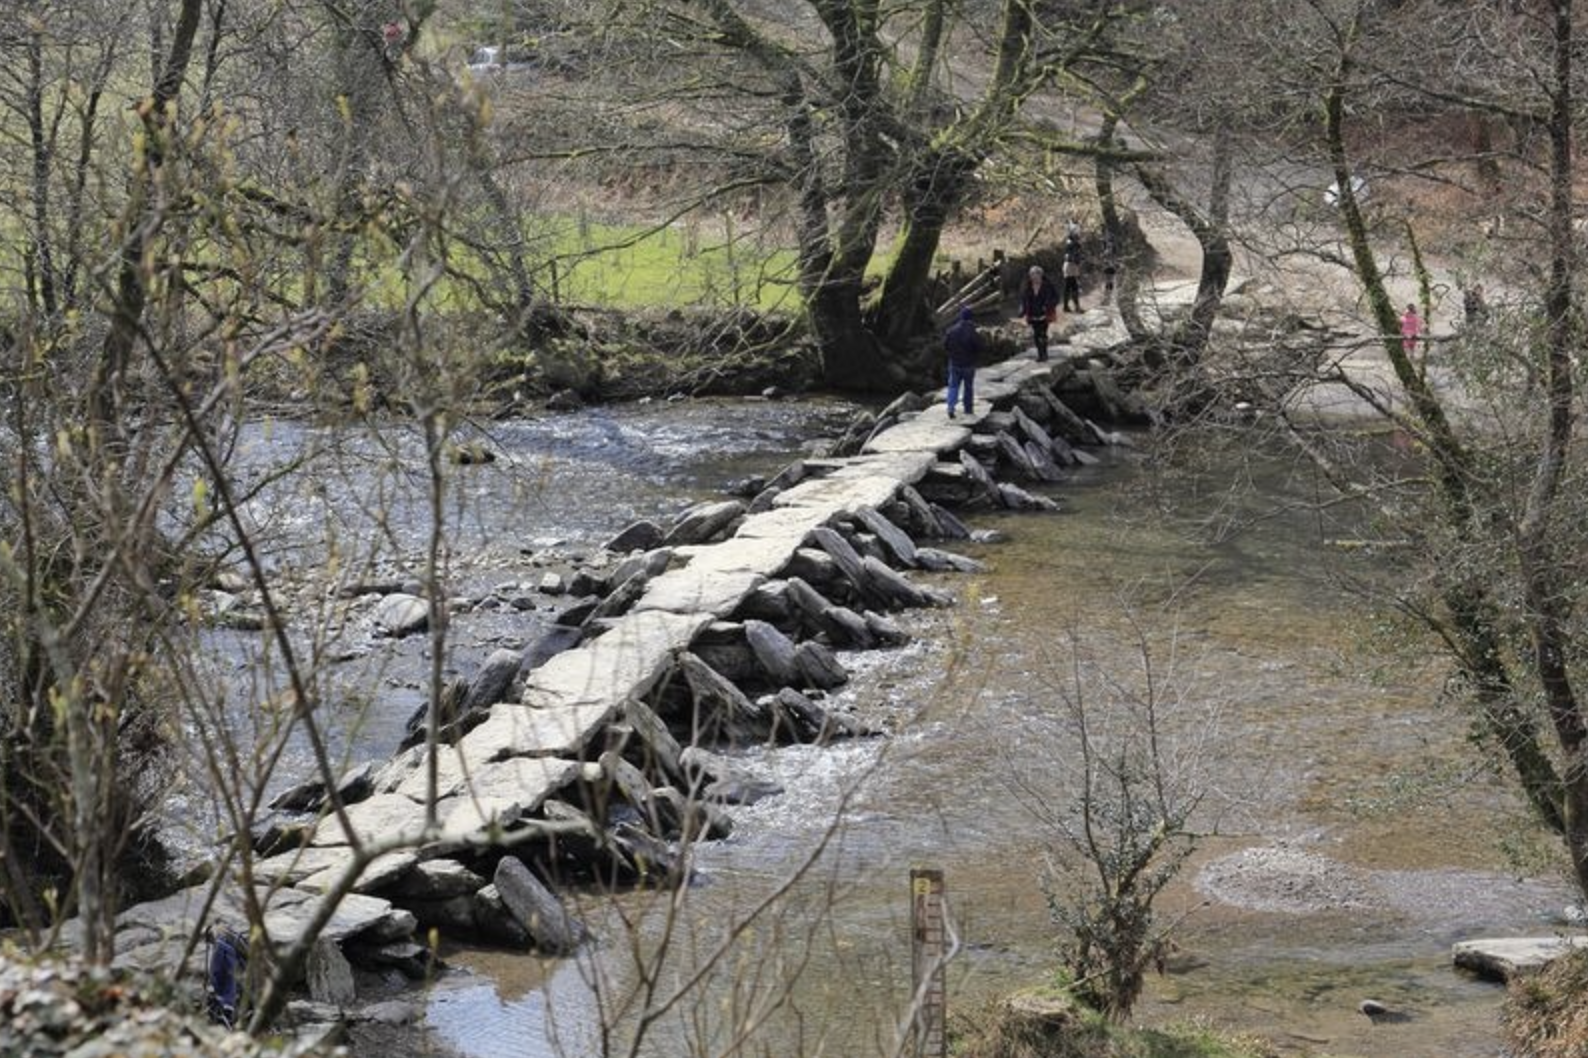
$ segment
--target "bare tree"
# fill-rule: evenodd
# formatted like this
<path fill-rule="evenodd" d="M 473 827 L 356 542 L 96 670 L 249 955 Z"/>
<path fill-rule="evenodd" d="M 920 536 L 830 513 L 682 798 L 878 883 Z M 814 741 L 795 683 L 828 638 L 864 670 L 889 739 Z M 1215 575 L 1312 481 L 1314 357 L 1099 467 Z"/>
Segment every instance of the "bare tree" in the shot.
<path fill-rule="evenodd" d="M 1061 931 L 1061 956 L 1071 992 L 1090 1006 L 1119 1021 L 1127 1017 L 1139 997 L 1147 971 L 1162 964 L 1176 923 L 1159 923 L 1154 903 L 1197 846 L 1197 818 L 1209 790 L 1204 772 L 1218 737 L 1218 703 L 1191 699 L 1178 674 L 1178 647 L 1173 633 L 1154 637 L 1132 612 L 1128 622 L 1141 668 L 1129 677 L 1107 671 L 1073 632 L 1069 640 L 1069 672 L 1051 683 L 1056 708 L 1041 720 L 1042 736 L 1065 765 L 1014 777 L 1016 794 L 1047 835 L 1050 849 L 1042 881 L 1053 922 Z"/>
<path fill-rule="evenodd" d="M 1305 257 L 1317 277 L 1348 275 L 1359 285 L 1361 300 L 1311 334 L 1275 325 L 1248 359 L 1225 361 L 1226 388 L 1257 399 L 1338 489 L 1338 501 L 1360 502 L 1415 545 L 1416 561 L 1387 589 L 1396 605 L 1424 626 L 1452 663 L 1460 697 L 1473 705 L 1474 733 L 1506 762 L 1538 818 L 1563 838 L 1579 886 L 1588 889 L 1588 793 L 1581 761 L 1588 724 L 1576 687 L 1584 654 L 1574 591 L 1582 553 L 1576 352 L 1581 334 L 1572 197 L 1579 116 L 1574 4 L 1560 0 L 1454 9 L 1438 4 L 1311 0 L 1306 5 L 1243 5 L 1221 44 L 1246 64 L 1246 95 L 1262 103 L 1232 114 L 1231 133 L 1244 143 L 1286 130 L 1269 170 L 1237 171 L 1236 181 L 1277 183 L 1287 214 L 1273 216 L 1289 244 L 1265 243 L 1269 267 Z M 1345 391 L 1403 445 L 1388 452 L 1318 427 L 1306 415 L 1319 385 Z M 1404 335 L 1400 314 L 1409 300 L 1426 320 L 1457 318 L 1445 283 L 1471 284 L 1488 278 L 1497 302 L 1489 323 L 1476 316 L 1430 335 Z M 1369 352 L 1384 370 L 1361 369 Z"/>
<path fill-rule="evenodd" d="M 612 122 L 570 132 L 564 145 L 544 153 L 575 159 L 609 157 L 654 159 L 658 166 L 689 157 L 707 178 L 668 205 L 680 216 L 713 204 L 743 203 L 760 227 L 797 246 L 796 283 L 828 383 L 850 389 L 893 388 L 918 370 L 916 342 L 936 329 L 929 292 L 935 258 L 945 226 L 980 194 L 979 174 L 993 153 L 1024 142 L 1023 112 L 1030 99 L 1103 41 L 1114 13 L 1108 4 L 1044 6 L 1021 0 L 999 3 L 992 30 L 983 33 L 969 12 L 943 0 L 913 0 L 905 4 L 803 3 L 771 11 L 729 0 L 700 5 L 622 4 L 600 10 L 600 62 L 631 73 L 613 92 Z"/>
<path fill-rule="evenodd" d="M 416 178 L 406 196 L 390 196 L 352 216 L 320 215 L 313 169 L 261 152 L 256 60 L 278 59 L 259 41 L 313 27 L 288 21 L 226 21 L 227 4 L 150 5 L 150 43 L 161 55 L 146 95 L 112 117 L 98 109 L 97 94 L 133 75 L 145 57 L 134 44 L 97 34 L 127 24 L 128 7 L 42 4 L 37 19 L 2 46 L 18 49 L 20 74 L 0 95 L 10 114 L 3 127 L 33 146 L 20 215 L 35 218 L 7 243 L 6 331 L 0 386 L 8 477 L 15 484 L 0 501 L 0 598 L 4 599 L 0 710 L 0 858 L 9 923 L 22 926 L 42 945 L 69 917 L 78 920 L 85 956 L 102 964 L 113 957 L 115 915 L 125 897 L 153 895 L 163 883 L 150 817 L 184 762 L 173 743 L 193 732 L 227 823 L 216 886 L 240 874 L 254 925 L 264 919 L 249 873 L 249 840 L 287 743 L 301 739 L 358 856 L 336 894 L 347 892 L 380 849 L 360 849 L 335 792 L 341 767 L 326 736 L 321 640 L 296 627 L 266 536 L 249 507 L 304 465 L 295 459 L 261 474 L 236 458 L 254 385 L 314 388 L 324 354 L 354 305 L 368 297 L 370 277 L 351 277 L 347 302 L 324 311 L 294 266 L 318 224 L 397 244 L 402 310 L 384 377 L 401 380 L 425 443 L 431 529 L 422 568 L 436 619 L 430 699 L 439 701 L 446 646 L 446 495 L 442 450 L 476 381 L 468 345 L 431 318 L 450 249 L 446 226 L 456 210 L 455 139 L 415 137 Z M 223 570 L 257 601 L 262 679 L 251 712 L 266 719 L 245 732 L 232 713 L 250 711 L 210 684 L 201 629 L 213 617 L 206 601 Z M 288 951 L 256 1015 L 261 1028 L 278 1012 L 304 952 Z M 369 413 L 367 394 L 352 392 L 330 399 Z M 224 116 L 231 97 L 244 117 Z"/>

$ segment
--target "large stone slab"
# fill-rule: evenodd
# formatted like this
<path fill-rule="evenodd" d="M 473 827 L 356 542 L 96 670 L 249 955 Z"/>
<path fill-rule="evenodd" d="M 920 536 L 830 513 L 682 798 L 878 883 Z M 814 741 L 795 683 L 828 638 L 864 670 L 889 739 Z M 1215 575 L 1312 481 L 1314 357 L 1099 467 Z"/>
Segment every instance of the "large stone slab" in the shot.
<path fill-rule="evenodd" d="M 486 880 L 455 860 L 442 858 L 421 863 L 395 887 L 394 895 L 414 900 L 439 901 L 461 896 L 471 896 L 486 884 Z"/>
<path fill-rule="evenodd" d="M 558 654 L 530 673 L 526 680 L 526 695 L 539 690 L 569 703 L 614 703 L 630 697 L 643 697 L 671 665 L 673 654 L 687 646 L 697 633 L 714 619 L 714 615 L 682 615 L 660 610 L 628 613 L 599 637 L 578 648 Z"/>
<path fill-rule="evenodd" d="M 789 507 L 777 507 L 749 516 L 741 526 L 735 538 L 717 547 L 728 548 L 751 541 L 780 541 L 792 538 L 798 540 L 810 529 L 812 519 L 818 515 L 804 505 Z M 840 513 L 835 509 L 833 513 Z"/>
<path fill-rule="evenodd" d="M 693 564 L 686 568 L 669 572 L 651 581 L 631 612 L 637 614 L 653 611 L 663 611 L 680 614 L 709 614 L 713 616 L 724 616 L 734 611 L 765 579 L 764 573 L 771 571 L 719 573 L 699 565 Z"/>
<path fill-rule="evenodd" d="M 321 937 L 310 949 L 305 965 L 305 982 L 311 1001 L 341 1007 L 351 1005 L 356 997 L 356 988 L 351 965 L 336 945 Z"/>
<path fill-rule="evenodd" d="M 792 508 L 786 511 L 768 512 L 789 515 L 774 533 L 769 531 L 763 535 L 750 537 L 741 534 L 721 544 L 698 548 L 680 548 L 678 553 L 689 561 L 684 569 L 721 574 L 740 573 L 761 574 L 772 573 L 783 567 L 798 549 L 805 535 L 815 520 L 808 509 Z"/>
<path fill-rule="evenodd" d="M 284 946 L 294 943 L 300 938 L 327 897 L 296 890 L 280 890 L 264 915 L 265 931 L 274 944 Z M 323 939 L 336 942 L 379 928 L 394 914 L 393 904 L 386 900 L 368 895 L 350 894 L 342 898 L 321 933 Z"/>
<path fill-rule="evenodd" d="M 498 704 L 489 719 L 464 737 L 459 744 L 469 760 L 481 763 L 519 757 L 576 757 L 596 733 L 612 720 L 620 704 L 614 700 L 544 708 Z"/>
<path fill-rule="evenodd" d="M 256 881 L 285 886 L 295 886 L 301 881 L 328 869 L 343 865 L 350 856 L 350 850 L 347 846 L 334 847 L 330 846 L 316 847 L 312 846 L 291 851 L 257 861 L 253 865 L 253 875 Z"/>
<path fill-rule="evenodd" d="M 977 372 L 977 388 L 996 383 L 1009 383 L 1017 385 L 1027 379 L 1035 377 L 1044 377 L 1052 373 L 1052 363 L 1042 363 L 1034 360 L 1017 358 L 1002 361 L 982 367 Z"/>
<path fill-rule="evenodd" d="M 410 872 L 419 863 L 419 854 L 412 850 L 397 850 L 380 855 L 366 865 L 353 887 L 353 892 L 363 894 L 376 892 L 396 882 Z M 341 852 L 343 859 L 296 883 L 298 888 L 311 892 L 326 892 L 339 885 L 353 856 L 350 847 L 324 847 L 315 851 Z"/>
<path fill-rule="evenodd" d="M 663 547 L 707 543 L 730 526 L 733 521 L 745 513 L 745 504 L 736 500 L 726 500 L 699 504 L 683 513 L 668 531 L 662 542 Z"/>
<path fill-rule="evenodd" d="M 1019 382 L 1015 376 L 1005 380 L 989 379 L 984 383 L 978 374 L 977 401 L 985 401 L 989 404 L 1013 399 L 1017 395 L 1019 388 Z"/>
<path fill-rule="evenodd" d="M 390 840 L 418 843 L 425 823 L 423 809 L 412 799 L 397 793 L 375 794 L 365 801 L 345 807 L 348 821 L 361 842 L 386 841 Z M 348 837 L 336 815 L 323 818 L 316 827 L 310 844 L 316 846 L 343 846 L 349 844 Z"/>
<path fill-rule="evenodd" d="M 316 891 L 324 891 L 339 878 L 353 858 L 352 849 L 344 844 L 305 847 L 255 862 L 252 869 L 255 881 L 288 886 L 299 886 Z M 395 882 L 418 864 L 420 858 L 414 851 L 403 850 L 383 854 L 367 864 L 354 890 L 361 892 L 374 890 Z"/>
<path fill-rule="evenodd" d="M 901 486 L 901 481 L 895 477 L 879 475 L 860 477 L 832 477 L 805 482 L 780 495 L 775 502 L 776 507 L 803 506 L 815 507 L 825 512 L 849 513 L 863 506 L 879 507 L 890 501 Z"/>
<path fill-rule="evenodd" d="M 891 478 L 903 484 L 913 484 L 921 479 L 937 461 L 936 453 L 931 451 L 908 451 L 867 454 L 831 475 L 841 480 L 881 477 Z"/>
<path fill-rule="evenodd" d="M 144 938 L 184 936 L 194 930 L 208 898 L 208 886 L 202 885 L 181 890 L 163 899 L 131 907 L 117 916 L 118 927 L 135 924 Z M 306 927 L 323 896 L 295 888 L 257 889 L 257 898 L 266 907 L 264 923 L 271 940 L 278 944 L 295 942 Z M 335 942 L 371 929 L 386 931 L 401 924 L 399 917 L 412 918 L 394 909 L 388 900 L 354 893 L 344 897 L 322 934 Z M 234 886 L 223 888 L 210 911 L 210 921 L 239 929 L 247 928 L 241 890 Z"/>
<path fill-rule="evenodd" d="M 508 856 L 499 861 L 493 881 L 504 902 L 512 914 L 534 939 L 538 949 L 551 954 L 567 954 L 578 948 L 589 933 L 584 926 L 568 914 L 554 894 L 517 858 Z"/>
<path fill-rule="evenodd" d="M 1459 942 L 1452 947 L 1454 965 L 1488 978 L 1507 981 L 1516 976 L 1539 970 L 1554 960 L 1576 949 L 1588 946 L 1588 935 L 1552 935 L 1543 937 L 1485 938 Z"/>
<path fill-rule="evenodd" d="M 437 747 L 437 779 L 436 796 L 438 801 L 459 792 L 465 780 L 466 768 L 466 758 L 457 746 L 442 745 Z M 422 755 L 394 792 L 422 805 L 428 799 L 429 774 L 428 759 Z"/>
<path fill-rule="evenodd" d="M 495 763 L 485 756 L 465 769 L 465 761 L 473 759 L 453 747 L 444 747 L 438 758 L 438 801 L 461 796 L 516 798 L 524 803 L 527 811 L 537 808 L 547 796 L 573 781 L 578 776 L 579 762 L 548 757 L 520 757 Z M 425 769 L 420 768 L 398 791 L 421 802 L 424 796 Z M 502 706 L 504 711 L 523 707 Z"/>
<path fill-rule="evenodd" d="M 441 814 L 441 834 L 439 840 L 442 847 L 487 846 L 499 844 L 507 831 L 516 828 L 538 803 L 531 792 L 514 793 L 505 791 L 497 795 L 460 795 L 438 805 Z"/>
<path fill-rule="evenodd" d="M 116 940 L 116 952 L 111 966 L 118 970 L 130 970 L 169 977 L 192 975 L 200 978 L 206 971 L 205 961 L 206 953 L 203 943 L 196 945 L 183 966 L 179 968 L 177 964 L 187 946 L 187 937 L 174 937 L 139 943 L 132 947 L 132 941 L 118 933 Z"/>
<path fill-rule="evenodd" d="M 928 451 L 935 454 L 948 452 L 964 444 L 971 435 L 970 429 L 946 418 L 939 408 L 939 415 L 925 412 L 913 419 L 902 422 L 871 438 L 862 449 L 868 453 Z"/>

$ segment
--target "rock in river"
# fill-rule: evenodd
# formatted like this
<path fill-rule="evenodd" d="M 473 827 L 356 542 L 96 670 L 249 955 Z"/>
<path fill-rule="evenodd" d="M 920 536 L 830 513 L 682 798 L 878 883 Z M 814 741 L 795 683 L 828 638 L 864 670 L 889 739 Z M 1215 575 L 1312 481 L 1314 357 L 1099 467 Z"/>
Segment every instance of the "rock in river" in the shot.
<path fill-rule="evenodd" d="M 429 626 L 429 605 L 425 600 L 410 594 L 396 593 L 383 597 L 371 612 L 370 619 L 376 634 L 397 638 L 423 631 Z"/>

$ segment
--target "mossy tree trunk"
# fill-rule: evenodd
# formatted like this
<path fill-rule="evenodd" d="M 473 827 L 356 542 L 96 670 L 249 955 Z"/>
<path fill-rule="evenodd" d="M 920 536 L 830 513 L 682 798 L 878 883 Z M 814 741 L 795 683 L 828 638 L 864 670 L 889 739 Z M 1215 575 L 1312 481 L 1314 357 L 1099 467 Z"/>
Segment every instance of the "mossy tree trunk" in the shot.
<path fill-rule="evenodd" d="M 1360 10 L 1343 38 L 1338 65 L 1324 99 L 1325 136 L 1351 259 L 1406 409 L 1403 425 L 1414 431 L 1427 452 L 1435 495 L 1451 551 L 1438 556 L 1435 574 L 1445 615 L 1427 618 L 1448 645 L 1480 714 L 1480 729 L 1504 757 L 1537 815 L 1564 838 L 1580 889 L 1588 894 L 1588 721 L 1576 692 L 1572 664 L 1584 649 L 1571 612 L 1580 529 L 1566 518 L 1561 503 L 1577 418 L 1572 356 L 1581 339 L 1575 292 L 1577 262 L 1573 240 L 1571 190 L 1574 178 L 1572 54 L 1574 43 L 1573 0 L 1550 0 L 1545 90 L 1549 139 L 1547 240 L 1548 266 L 1538 300 L 1540 321 L 1530 351 L 1547 405 L 1532 443 L 1530 476 L 1520 490 L 1512 480 L 1494 480 L 1451 418 L 1442 397 L 1402 341 L 1397 315 L 1351 180 L 1354 170 L 1346 150 L 1347 99 L 1364 12 Z M 1521 597 L 1510 605 L 1493 578 L 1508 569 L 1516 572 Z M 1543 703 L 1542 721 L 1529 702 Z M 1544 730 L 1554 732 L 1553 757 Z"/>

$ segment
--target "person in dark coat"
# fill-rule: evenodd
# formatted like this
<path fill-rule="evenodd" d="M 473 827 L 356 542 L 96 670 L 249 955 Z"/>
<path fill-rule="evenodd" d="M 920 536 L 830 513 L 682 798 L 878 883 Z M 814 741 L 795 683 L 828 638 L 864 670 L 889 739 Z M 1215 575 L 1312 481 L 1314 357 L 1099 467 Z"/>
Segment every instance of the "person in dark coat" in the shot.
<path fill-rule="evenodd" d="M 944 345 L 948 355 L 947 411 L 950 419 L 955 418 L 956 400 L 963 391 L 963 409 L 967 415 L 973 411 L 974 381 L 982 346 L 982 338 L 974 323 L 972 310 L 966 306 L 960 308 L 957 321 L 945 332 Z"/>
<path fill-rule="evenodd" d="M 228 1028 L 235 1026 L 242 997 L 244 976 L 246 972 L 248 940 L 232 930 L 223 930 L 211 938 L 212 944 L 207 967 L 207 1011 L 212 1021 Z"/>
<path fill-rule="evenodd" d="M 1103 301 L 1105 305 L 1111 301 L 1115 286 L 1117 271 L 1117 253 L 1112 235 L 1105 237 L 1103 252 L 1103 262 L 1104 280 Z"/>
<path fill-rule="evenodd" d="M 1479 284 L 1466 290 L 1463 296 L 1463 302 L 1465 322 L 1469 325 L 1477 325 L 1486 321 L 1488 314 L 1483 285 Z"/>
<path fill-rule="evenodd" d="M 1048 326 L 1056 317 L 1059 301 L 1059 295 L 1053 283 L 1045 277 L 1043 269 L 1039 266 L 1031 266 L 1027 281 L 1021 288 L 1020 319 L 1030 324 L 1037 361 L 1048 361 Z"/>
<path fill-rule="evenodd" d="M 1067 253 L 1063 260 L 1062 267 L 1063 290 L 1061 307 L 1066 313 L 1083 311 L 1080 300 L 1080 279 L 1081 271 L 1078 253 Z"/>

